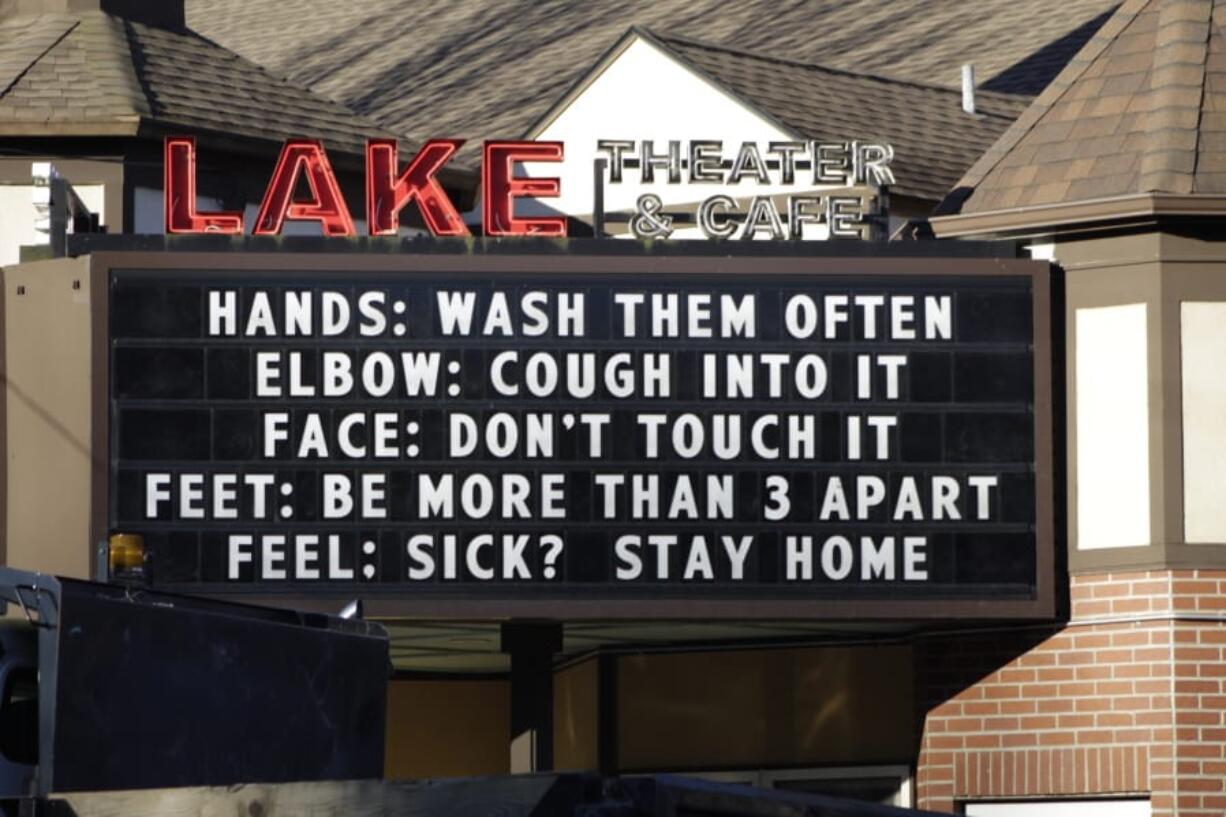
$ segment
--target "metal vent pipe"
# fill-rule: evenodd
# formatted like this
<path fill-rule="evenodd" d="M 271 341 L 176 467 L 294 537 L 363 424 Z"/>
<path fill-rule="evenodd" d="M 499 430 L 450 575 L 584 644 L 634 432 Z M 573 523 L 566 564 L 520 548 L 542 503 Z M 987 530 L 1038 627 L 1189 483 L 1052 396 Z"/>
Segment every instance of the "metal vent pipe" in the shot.
<path fill-rule="evenodd" d="M 962 65 L 961 69 L 962 107 L 965 112 L 969 114 L 976 114 L 975 95 L 975 85 L 974 66 L 970 63 Z"/>

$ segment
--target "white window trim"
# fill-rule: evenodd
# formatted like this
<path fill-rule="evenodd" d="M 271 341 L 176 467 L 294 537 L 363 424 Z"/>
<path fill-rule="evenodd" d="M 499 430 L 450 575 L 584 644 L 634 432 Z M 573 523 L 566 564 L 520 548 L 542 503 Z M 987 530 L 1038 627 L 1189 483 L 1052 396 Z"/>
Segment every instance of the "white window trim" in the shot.
<path fill-rule="evenodd" d="M 1051 815 L 1072 815 L 1079 811 L 1079 806 L 1093 806 L 1096 814 L 1103 814 L 1107 811 L 1101 807 L 1107 804 L 1115 804 L 1108 807 L 1112 813 L 1118 811 L 1122 803 L 1135 807 L 1127 812 L 1128 817 L 1152 814 L 1151 798 L 1147 796 L 1091 795 L 1086 794 L 1067 797 L 1003 798 L 978 798 L 963 800 L 958 803 L 959 813 L 967 814 L 969 810 L 980 810 L 976 807 L 988 807 L 989 812 L 997 812 L 1005 816 L 1011 811 L 1017 813 L 1029 812 L 1037 807 L 1041 810 L 1038 816 Z M 1045 805 L 1049 809 L 1042 809 Z"/>

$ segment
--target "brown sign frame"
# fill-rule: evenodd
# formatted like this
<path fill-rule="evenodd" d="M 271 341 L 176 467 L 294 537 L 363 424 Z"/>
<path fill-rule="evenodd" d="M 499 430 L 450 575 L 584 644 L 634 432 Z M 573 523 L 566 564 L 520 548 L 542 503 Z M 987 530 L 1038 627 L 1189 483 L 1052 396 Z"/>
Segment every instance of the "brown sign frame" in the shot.
<path fill-rule="evenodd" d="M 575 275 L 577 269 L 592 274 L 679 275 L 702 273 L 709 275 L 799 274 L 886 275 L 896 277 L 1025 276 L 1030 279 L 1033 297 L 1035 532 L 1035 597 L 1028 599 L 770 599 L 734 598 L 658 599 L 478 598 L 463 594 L 394 599 L 383 592 L 363 597 L 367 616 L 471 620 L 514 618 L 577 621 L 797 620 L 870 621 L 1051 620 L 1057 616 L 1053 410 L 1052 287 L 1050 263 L 959 252 L 944 254 L 939 243 L 924 247 L 885 245 L 871 255 L 860 250 L 839 256 L 836 244 L 817 252 L 758 252 L 750 245 L 730 254 L 679 253 L 460 252 L 360 252 L 98 250 L 91 255 L 90 289 L 93 303 L 94 451 L 93 530 L 106 531 L 110 466 L 109 438 L 109 286 L 112 270 L 208 272 L 223 280 L 257 272 L 296 271 L 307 281 L 341 270 L 368 273 L 435 273 Z M 306 610 L 333 611 L 339 598 L 353 596 L 352 589 L 303 594 L 290 587 L 283 594 L 239 587 L 224 594 L 228 598 Z"/>

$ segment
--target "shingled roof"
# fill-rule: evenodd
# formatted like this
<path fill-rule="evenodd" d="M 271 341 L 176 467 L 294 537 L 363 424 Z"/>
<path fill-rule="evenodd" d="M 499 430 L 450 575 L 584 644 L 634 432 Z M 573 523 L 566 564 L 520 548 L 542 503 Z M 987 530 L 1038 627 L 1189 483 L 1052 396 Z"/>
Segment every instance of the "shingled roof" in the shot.
<path fill-rule="evenodd" d="M 880 141 L 894 146 L 895 193 L 935 201 L 940 200 L 977 156 L 988 148 L 1028 104 L 1025 97 L 987 92 L 978 93 L 976 116 L 961 110 L 961 92 L 942 87 L 785 60 L 677 37 L 641 32 L 693 68 L 794 133 L 809 139 Z"/>
<path fill-rule="evenodd" d="M 1128 0 L 1009 130 L 968 172 L 938 212 L 964 215 L 1145 193 L 1226 194 L 1226 40 L 1221 29 L 1226 22 L 1226 0 Z"/>
<path fill-rule="evenodd" d="M 92 10 L 73 13 L 14 15 L 0 22 L 0 136 L 135 135 L 144 128 L 176 129 L 279 142 L 288 137 L 312 136 L 323 139 L 328 148 L 359 154 L 368 135 L 391 135 L 389 131 L 337 103 L 275 76 L 252 62 L 188 30 L 159 28 Z"/>
<path fill-rule="evenodd" d="M 1037 94 L 1096 30 L 1119 0 L 942 0 L 809 0 L 789 3 L 778 0 L 656 2 L 652 0 L 587 0 L 579 4 L 535 0 L 451 0 L 444 4 L 405 0 L 348 0 L 339 4 L 312 0 L 187 0 L 188 25 L 264 66 L 375 119 L 401 135 L 415 139 L 442 134 L 472 140 L 519 136 L 571 87 L 631 25 L 802 63 L 957 89 L 961 63 L 973 62 L 983 90 L 1029 95 Z"/>

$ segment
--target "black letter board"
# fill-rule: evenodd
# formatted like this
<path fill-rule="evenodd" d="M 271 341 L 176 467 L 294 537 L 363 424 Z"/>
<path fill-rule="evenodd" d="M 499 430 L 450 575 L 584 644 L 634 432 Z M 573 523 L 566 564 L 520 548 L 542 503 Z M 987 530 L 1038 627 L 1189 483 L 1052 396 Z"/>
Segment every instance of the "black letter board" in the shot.
<path fill-rule="evenodd" d="M 1041 613 L 1051 568 L 1050 386 L 1047 267 L 1033 262 L 962 258 L 776 259 L 650 259 L 567 256 L 403 257 L 375 265 L 340 256 L 305 257 L 301 269 L 262 268 L 259 253 L 189 269 L 115 268 L 110 277 L 110 523 L 112 530 L 145 535 L 155 585 L 198 592 L 370 598 L 418 612 L 457 610 L 577 617 L 803 616 L 940 617 L 971 611 L 1012 616 Z"/>

